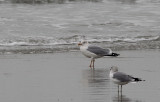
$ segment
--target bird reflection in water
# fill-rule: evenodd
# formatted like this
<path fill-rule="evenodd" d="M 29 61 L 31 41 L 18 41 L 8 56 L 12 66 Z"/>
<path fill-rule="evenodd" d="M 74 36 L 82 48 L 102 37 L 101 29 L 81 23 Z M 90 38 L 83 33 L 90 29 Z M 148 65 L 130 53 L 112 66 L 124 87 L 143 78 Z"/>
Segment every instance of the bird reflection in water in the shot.
<path fill-rule="evenodd" d="M 122 93 L 118 93 L 115 97 L 114 96 L 112 101 L 115 102 L 142 102 L 142 100 L 132 99 L 128 97 L 125 97 L 127 96 L 120 94 Z"/>
<path fill-rule="evenodd" d="M 106 87 L 107 81 L 109 85 L 109 78 L 107 74 L 108 73 L 110 72 L 106 69 L 99 69 L 87 70 L 87 69 L 83 71 L 82 74 L 83 74 L 82 77 L 83 75 L 83 80 L 85 84 L 88 84 L 88 87 L 95 87 L 93 86 L 100 87 Z"/>
<path fill-rule="evenodd" d="M 131 102 L 132 100 L 124 95 L 123 95 L 118 92 L 118 96 L 116 96 L 113 98 L 113 102 Z M 136 102 L 138 102 L 137 100 Z"/>
<path fill-rule="evenodd" d="M 96 68 L 98 69 L 89 69 L 91 70 L 87 69 L 83 70 L 82 74 L 82 78 L 83 88 L 84 88 L 83 93 L 89 102 L 101 101 L 105 102 L 107 98 L 108 99 L 110 98 L 109 93 L 110 87 L 110 83 L 109 78 L 107 73 L 109 73 L 109 70 L 100 68 Z"/>

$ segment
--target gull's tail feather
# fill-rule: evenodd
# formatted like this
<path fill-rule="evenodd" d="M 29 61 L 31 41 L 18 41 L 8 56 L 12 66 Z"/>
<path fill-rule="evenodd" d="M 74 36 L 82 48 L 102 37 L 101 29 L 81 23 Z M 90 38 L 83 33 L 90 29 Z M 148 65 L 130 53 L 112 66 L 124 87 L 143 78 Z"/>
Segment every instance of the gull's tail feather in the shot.
<path fill-rule="evenodd" d="M 116 57 L 120 55 L 121 54 L 115 53 L 110 53 L 112 54 L 107 54 L 103 56 L 112 56 Z"/>
<path fill-rule="evenodd" d="M 141 78 L 136 78 L 132 77 L 134 82 L 144 81 L 146 80 L 142 80 Z"/>
<path fill-rule="evenodd" d="M 119 56 L 121 54 L 116 53 L 112 53 L 113 56 Z"/>

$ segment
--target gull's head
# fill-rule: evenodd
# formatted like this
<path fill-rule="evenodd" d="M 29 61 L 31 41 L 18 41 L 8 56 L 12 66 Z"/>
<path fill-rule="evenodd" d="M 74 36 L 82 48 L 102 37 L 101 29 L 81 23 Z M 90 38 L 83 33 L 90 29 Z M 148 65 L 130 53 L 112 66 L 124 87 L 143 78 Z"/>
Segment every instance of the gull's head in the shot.
<path fill-rule="evenodd" d="M 118 67 L 116 66 L 112 66 L 110 70 L 112 72 L 118 72 Z"/>
<path fill-rule="evenodd" d="M 86 41 L 80 41 L 78 44 L 78 46 L 82 46 L 88 44 L 88 42 Z"/>

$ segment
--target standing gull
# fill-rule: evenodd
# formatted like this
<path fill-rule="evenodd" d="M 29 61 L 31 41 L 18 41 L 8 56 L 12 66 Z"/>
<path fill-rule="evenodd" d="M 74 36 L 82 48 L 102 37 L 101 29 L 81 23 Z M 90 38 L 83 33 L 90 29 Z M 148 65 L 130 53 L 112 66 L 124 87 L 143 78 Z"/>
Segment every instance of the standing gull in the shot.
<path fill-rule="evenodd" d="M 115 56 L 115 57 L 119 55 L 120 54 L 114 53 L 112 53 L 112 50 L 108 48 L 109 49 L 104 49 L 100 47 L 89 45 L 88 42 L 84 41 L 83 42 L 79 42 L 78 45 L 79 47 L 80 45 L 80 50 L 82 53 L 84 55 L 89 58 L 91 58 L 91 62 L 89 66 L 90 68 L 94 68 L 94 63 L 96 58 L 100 58 L 104 56 Z"/>
<path fill-rule="evenodd" d="M 121 93 L 122 91 L 122 85 L 129 84 L 127 83 L 133 82 L 144 81 L 146 80 L 141 80 L 140 78 L 136 78 L 121 72 L 118 72 L 118 68 L 116 66 L 112 66 L 114 67 L 111 67 L 110 72 L 110 77 L 112 81 L 116 84 L 118 84 L 118 93 L 119 91 L 119 84 L 121 87 Z"/>

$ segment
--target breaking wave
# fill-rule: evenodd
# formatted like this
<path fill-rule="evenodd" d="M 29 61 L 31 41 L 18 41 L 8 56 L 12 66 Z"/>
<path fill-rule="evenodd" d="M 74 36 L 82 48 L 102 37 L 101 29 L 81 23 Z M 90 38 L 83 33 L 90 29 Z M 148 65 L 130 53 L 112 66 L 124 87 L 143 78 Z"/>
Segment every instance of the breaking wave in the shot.
<path fill-rule="evenodd" d="M 68 51 L 78 51 L 79 49 L 79 47 L 77 45 L 78 42 L 83 40 L 87 40 L 90 43 L 96 44 L 105 48 L 109 48 L 108 47 L 114 50 L 129 50 L 148 49 L 160 49 L 160 36 L 145 36 L 127 37 L 108 36 L 107 37 L 103 36 L 89 36 L 77 35 L 73 35 L 75 36 L 65 37 L 58 37 L 60 38 L 52 37 L 46 37 L 42 36 L 38 37 L 23 37 L 6 39 L 0 40 L 0 54 L 17 53 L 27 54 L 36 53 L 50 53 Z"/>

